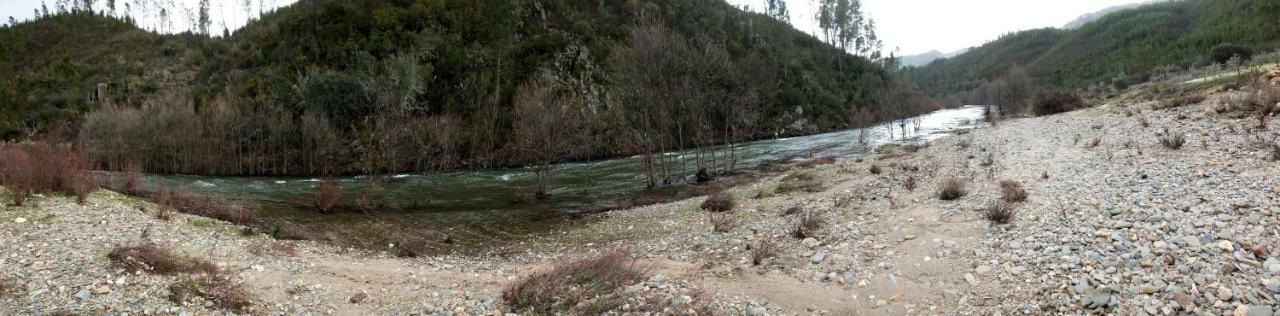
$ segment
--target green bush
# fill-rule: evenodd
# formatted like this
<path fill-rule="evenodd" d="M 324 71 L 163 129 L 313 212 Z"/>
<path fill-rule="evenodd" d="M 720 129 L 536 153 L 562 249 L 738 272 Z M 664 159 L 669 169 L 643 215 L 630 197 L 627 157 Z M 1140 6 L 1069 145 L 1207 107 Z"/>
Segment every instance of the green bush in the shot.
<path fill-rule="evenodd" d="M 1242 61 L 1252 59 L 1252 52 L 1247 48 L 1237 44 L 1225 43 L 1212 47 L 1210 51 L 1210 58 L 1216 63 L 1220 65 L 1224 65 L 1228 63 L 1231 58 L 1239 57 Z"/>
<path fill-rule="evenodd" d="M 344 127 L 358 120 L 368 114 L 370 110 L 364 89 L 358 79 L 353 76 L 342 73 L 330 71 L 307 78 L 303 85 L 303 95 L 306 106 L 305 110 L 326 114 L 331 121 L 339 127 Z"/>

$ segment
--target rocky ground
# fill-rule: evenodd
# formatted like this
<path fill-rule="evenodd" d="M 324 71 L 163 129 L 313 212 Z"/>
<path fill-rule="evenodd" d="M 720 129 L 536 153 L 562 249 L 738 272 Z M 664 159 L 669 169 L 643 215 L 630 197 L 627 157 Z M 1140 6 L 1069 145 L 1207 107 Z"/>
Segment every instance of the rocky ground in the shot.
<path fill-rule="evenodd" d="M 105 256 L 112 247 L 148 240 L 193 258 L 205 258 L 232 272 L 257 302 L 249 314 L 501 314 L 513 311 L 502 303 L 501 293 L 511 282 L 562 263 L 622 248 L 637 256 L 648 272 L 646 281 L 622 289 L 628 299 L 614 314 L 680 314 L 697 311 L 719 314 L 1195 314 L 1273 315 L 1280 290 L 1280 256 L 1276 250 L 1280 224 L 1280 165 L 1271 157 L 1280 126 L 1258 129 L 1256 119 L 1233 119 L 1206 109 L 1217 106 L 1217 96 L 1195 105 L 1150 111 L 1151 104 L 1110 104 L 1060 115 L 999 121 L 998 125 L 942 139 L 920 149 L 898 149 L 804 168 L 727 191 L 738 202 L 719 232 L 713 230 L 712 215 L 699 209 L 702 198 L 596 215 L 564 230 L 540 235 L 487 256 L 440 256 L 397 259 L 385 252 L 350 249 L 312 242 L 277 241 L 222 222 L 186 215 L 156 220 L 153 205 L 105 191 L 95 192 L 84 206 L 66 197 L 39 197 L 27 206 L 0 209 L 0 314 L 226 314 L 207 301 L 175 303 L 168 299 L 169 285 L 184 277 L 131 273 L 113 265 Z M 983 210 L 1001 199 L 999 180 L 1019 181 L 1029 194 L 1010 225 L 993 225 L 983 218 Z M 950 178 L 963 182 L 968 194 L 952 202 L 938 199 L 939 186 Z M 820 187 L 780 193 L 797 185 L 782 179 L 790 173 L 814 174 Z M 1162 147 L 1160 138 L 1172 134 L 1186 135 L 1181 149 Z M 793 232 L 806 218 L 812 225 L 799 236 Z"/>

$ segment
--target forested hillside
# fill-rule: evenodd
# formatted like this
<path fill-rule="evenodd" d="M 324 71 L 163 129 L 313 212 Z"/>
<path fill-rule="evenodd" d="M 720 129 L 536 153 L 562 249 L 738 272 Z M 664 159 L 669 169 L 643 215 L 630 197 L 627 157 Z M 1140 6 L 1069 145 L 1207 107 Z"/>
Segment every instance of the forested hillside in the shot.
<path fill-rule="evenodd" d="M 876 99 L 892 79 L 879 63 L 845 53 L 764 14 L 745 12 L 720 0 L 547 1 L 499 0 L 311 0 L 265 14 L 236 32 L 216 37 L 199 34 L 162 35 L 138 29 L 126 19 L 86 10 L 63 12 L 0 29 L 0 42 L 21 44 L 0 47 L 0 69 L 16 75 L 0 78 L 0 96 L 5 103 L 0 125 L 6 139 L 24 139 L 28 134 L 78 142 L 107 169 L 122 169 L 133 164 L 146 171 L 206 174 L 332 174 L 432 170 L 550 163 L 559 160 L 648 153 L 783 134 L 809 133 L 851 126 L 849 111 L 860 107 L 885 119 L 920 112 L 923 108 L 878 109 Z M 93 98 L 100 89 L 106 92 L 103 101 Z"/>
<path fill-rule="evenodd" d="M 1258 50 L 1275 48 L 1280 42 L 1280 2 L 1269 0 L 1183 0 L 1155 3 L 1136 8 L 1121 10 L 1071 30 L 1045 29 L 1025 31 L 1007 35 L 956 57 L 942 60 L 911 70 L 919 87 L 930 95 L 939 96 L 973 89 L 1014 65 L 1022 65 L 1039 84 L 1066 88 L 1081 88 L 1097 84 L 1106 84 L 1117 78 L 1145 77 L 1159 67 L 1185 68 L 1209 63 L 1208 55 L 1213 46 L 1230 43 Z"/>

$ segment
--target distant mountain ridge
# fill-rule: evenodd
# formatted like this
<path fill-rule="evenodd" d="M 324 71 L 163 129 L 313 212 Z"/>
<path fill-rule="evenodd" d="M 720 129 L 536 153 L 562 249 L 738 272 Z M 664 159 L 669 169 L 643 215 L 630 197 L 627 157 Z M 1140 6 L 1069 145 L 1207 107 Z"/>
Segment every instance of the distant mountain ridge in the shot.
<path fill-rule="evenodd" d="M 969 49 L 963 49 L 948 53 L 944 53 L 937 50 L 932 50 L 921 54 L 911 55 L 901 57 L 901 66 L 905 67 L 918 66 L 923 66 L 936 60 L 953 57 L 967 51 Z"/>
<path fill-rule="evenodd" d="M 1038 84 L 1063 88 L 1079 88 L 1110 83 L 1118 79 L 1149 74 L 1156 68 L 1169 66 L 1181 68 L 1204 64 L 1208 52 L 1213 46 L 1225 43 L 1240 44 L 1258 51 L 1280 47 L 1280 0 L 1184 0 L 1151 3 L 1127 10 L 1118 10 L 1073 29 L 1046 28 L 1011 33 L 962 54 L 908 70 L 917 86 L 927 94 L 938 97 L 952 93 L 972 90 L 984 82 L 1001 74 L 1014 65 L 1023 66 Z"/>
<path fill-rule="evenodd" d="M 1076 29 L 1090 22 L 1095 21 L 1107 15 L 1121 10 L 1135 8 L 1151 3 L 1150 1 L 1108 7 L 1101 10 L 1083 15 L 1070 22 L 1069 22 L 1062 27 L 1064 29 Z"/>

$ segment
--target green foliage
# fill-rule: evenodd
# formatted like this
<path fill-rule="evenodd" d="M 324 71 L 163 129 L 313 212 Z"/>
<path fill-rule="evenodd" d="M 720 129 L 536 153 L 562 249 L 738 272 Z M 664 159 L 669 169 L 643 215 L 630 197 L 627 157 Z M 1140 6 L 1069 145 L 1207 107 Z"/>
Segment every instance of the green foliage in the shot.
<path fill-rule="evenodd" d="M 302 93 L 306 107 L 304 111 L 312 111 L 325 114 L 331 121 L 339 126 L 347 126 L 366 115 L 369 111 L 363 87 L 355 77 L 345 74 L 333 72 L 327 72 L 322 74 L 308 78 L 304 81 Z"/>
<path fill-rule="evenodd" d="M 1139 78 L 1157 68 L 1171 65 L 1183 68 L 1206 63 L 1212 47 L 1224 43 L 1233 43 L 1257 49 L 1274 47 L 1280 39 L 1280 2 L 1264 0 L 1215 1 L 1210 0 L 1160 2 L 1116 12 L 1072 30 L 1044 29 L 1025 31 L 1007 35 L 956 57 L 942 60 L 911 70 L 920 88 L 930 95 L 938 96 L 974 89 L 987 79 L 997 76 L 1012 64 L 1022 64 L 1039 84 L 1066 88 L 1079 88 L 1120 78 Z"/>
<path fill-rule="evenodd" d="M 1247 48 L 1240 45 L 1228 43 L 1225 43 L 1214 46 L 1210 51 L 1209 55 L 1212 61 L 1220 65 L 1226 65 L 1232 58 L 1238 58 L 1242 61 L 1252 59 L 1252 52 Z"/>

